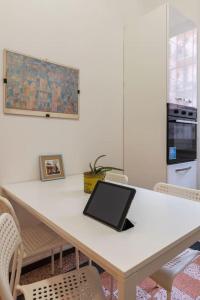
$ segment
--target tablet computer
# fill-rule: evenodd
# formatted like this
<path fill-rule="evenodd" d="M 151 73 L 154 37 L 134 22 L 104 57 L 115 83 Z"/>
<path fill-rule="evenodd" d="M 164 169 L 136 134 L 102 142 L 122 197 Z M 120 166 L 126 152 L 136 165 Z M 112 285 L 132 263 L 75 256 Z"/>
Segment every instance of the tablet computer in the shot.
<path fill-rule="evenodd" d="M 125 223 L 131 223 L 126 218 L 129 209 L 136 192 L 134 188 L 124 186 L 108 182 L 98 181 L 91 195 L 83 212 L 84 214 L 109 226 L 119 231 L 125 230 Z M 132 224 L 129 228 L 134 226 Z"/>

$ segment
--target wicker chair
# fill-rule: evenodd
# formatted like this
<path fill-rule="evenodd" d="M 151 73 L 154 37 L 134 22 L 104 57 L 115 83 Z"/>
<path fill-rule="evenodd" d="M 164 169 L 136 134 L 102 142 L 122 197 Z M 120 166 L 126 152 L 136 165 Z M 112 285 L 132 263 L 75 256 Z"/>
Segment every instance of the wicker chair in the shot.
<path fill-rule="evenodd" d="M 105 181 L 110 181 L 123 184 L 128 184 L 128 177 L 126 175 L 117 173 L 107 172 L 105 177 Z"/>
<path fill-rule="evenodd" d="M 200 254 L 199 251 L 194 250 L 190 249 L 188 249 L 182 253 L 165 265 L 159 270 L 150 276 L 157 283 L 163 287 L 167 292 L 167 300 L 171 299 L 171 295 L 173 282 L 176 276 L 180 273 Z M 200 191 L 177 186 L 169 184 L 163 183 L 159 183 L 154 186 L 154 191 L 179 197 L 185 198 L 190 200 L 199 201 L 200 201 Z"/>
<path fill-rule="evenodd" d="M 52 276 L 54 273 L 54 253 L 56 249 L 60 249 L 60 268 L 62 268 L 62 252 L 63 246 L 67 244 L 66 241 L 61 238 L 55 233 L 45 225 L 41 223 L 36 225 L 23 228 L 20 228 L 19 222 L 14 210 L 10 202 L 5 198 L 0 196 L 0 212 L 3 213 L 7 212 L 7 213 L 11 214 L 16 223 L 17 227 L 21 234 L 23 240 L 24 250 L 24 256 L 23 258 L 25 262 L 31 258 L 39 255 L 51 250 L 51 270 Z"/>
<path fill-rule="evenodd" d="M 0 217 L 0 295 L 3 300 L 15 300 L 19 290 L 23 294 L 26 300 L 52 300 L 56 299 L 63 300 L 105 300 L 97 270 L 91 266 L 83 268 L 44 280 L 27 285 L 20 286 L 19 284 L 23 254 L 23 248 L 22 241 L 19 230 L 12 216 L 7 213 L 3 213 Z M 11 263 L 11 276 L 9 282 L 9 267 Z"/>
<path fill-rule="evenodd" d="M 183 187 L 169 184 L 163 183 L 157 183 L 154 188 L 154 191 L 158 192 L 175 196 L 191 200 L 200 202 L 200 190 L 197 190 Z"/>

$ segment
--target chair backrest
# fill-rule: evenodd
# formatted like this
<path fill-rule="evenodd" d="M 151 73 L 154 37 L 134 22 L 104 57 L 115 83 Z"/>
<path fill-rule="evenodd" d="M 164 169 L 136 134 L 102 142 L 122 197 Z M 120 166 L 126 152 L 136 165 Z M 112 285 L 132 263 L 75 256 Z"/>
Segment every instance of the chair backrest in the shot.
<path fill-rule="evenodd" d="M 16 299 L 16 288 L 19 282 L 21 270 L 23 252 L 23 248 L 21 238 L 16 224 L 12 216 L 8 213 L 4 213 L 0 215 L 0 297 L 4 300 L 11 300 Z M 11 266 L 11 276 L 9 282 L 9 272 Z"/>
<path fill-rule="evenodd" d="M 117 183 L 128 184 L 128 177 L 126 175 L 117 173 L 107 172 L 105 177 L 105 181 L 112 181 Z"/>
<path fill-rule="evenodd" d="M 9 213 L 13 218 L 17 226 L 19 231 L 20 231 L 20 227 L 19 222 L 13 207 L 9 201 L 5 198 L 1 196 L 0 197 L 0 213 Z"/>
<path fill-rule="evenodd" d="M 169 184 L 163 183 L 157 183 L 154 187 L 154 191 L 175 196 L 184 198 L 200 202 L 200 190 L 197 190 L 183 187 Z"/>

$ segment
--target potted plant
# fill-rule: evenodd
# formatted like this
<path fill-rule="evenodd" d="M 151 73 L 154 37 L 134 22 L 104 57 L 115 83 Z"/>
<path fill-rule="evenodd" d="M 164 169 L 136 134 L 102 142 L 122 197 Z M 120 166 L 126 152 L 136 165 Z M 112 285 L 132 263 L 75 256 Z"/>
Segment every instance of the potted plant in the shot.
<path fill-rule="evenodd" d="M 90 171 L 86 172 L 84 172 L 84 191 L 87 193 L 91 193 L 93 190 L 96 184 L 99 180 L 104 180 L 107 171 L 116 170 L 123 171 L 123 169 L 113 167 L 109 166 L 103 166 L 99 165 L 97 166 L 98 161 L 102 158 L 106 156 L 107 155 L 101 155 L 97 157 L 93 164 L 91 163 L 89 164 L 90 168 Z"/>

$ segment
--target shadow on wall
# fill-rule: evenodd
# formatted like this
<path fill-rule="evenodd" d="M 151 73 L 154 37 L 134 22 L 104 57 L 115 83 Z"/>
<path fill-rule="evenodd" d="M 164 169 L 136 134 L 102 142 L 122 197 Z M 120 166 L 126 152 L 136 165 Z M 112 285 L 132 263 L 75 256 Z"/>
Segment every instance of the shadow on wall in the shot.
<path fill-rule="evenodd" d="M 138 3 L 138 7 L 140 11 L 141 14 L 145 14 L 149 12 L 159 6 L 168 2 L 167 0 L 139 0 Z"/>

